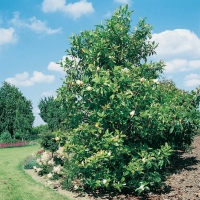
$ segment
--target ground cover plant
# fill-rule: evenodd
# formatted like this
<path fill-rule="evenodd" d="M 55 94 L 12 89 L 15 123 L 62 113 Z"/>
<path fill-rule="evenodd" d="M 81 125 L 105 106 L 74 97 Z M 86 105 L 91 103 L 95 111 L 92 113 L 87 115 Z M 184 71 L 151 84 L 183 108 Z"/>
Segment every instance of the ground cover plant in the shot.
<path fill-rule="evenodd" d="M 7 200 L 19 200 L 23 199 L 30 200 L 35 200 L 42 199 L 40 200 L 54 199 L 63 200 L 68 198 L 64 197 L 38 183 L 33 180 L 30 176 L 26 174 L 22 168 L 22 163 L 25 159 L 28 156 L 38 151 L 39 150 L 39 146 L 33 145 L 35 146 L 30 146 L 18 148 L 10 148 L 0 149 L 0 155 L 1 159 L 0 172 L 1 170 L 0 177 L 0 199 Z"/>
<path fill-rule="evenodd" d="M 200 88 L 190 92 L 178 89 L 172 81 L 161 79 L 164 65 L 162 61 L 156 63 L 148 61 L 148 57 L 154 54 L 157 46 L 151 39 L 152 26 L 148 24 L 142 18 L 133 30 L 130 19 L 132 12 L 126 6 L 116 10 L 112 17 L 103 24 L 97 25 L 94 30 L 86 31 L 70 37 L 71 48 L 67 52 L 66 61 L 61 63 L 67 74 L 62 86 L 58 91 L 57 101 L 62 102 L 62 109 L 65 109 L 65 119 L 62 123 L 66 130 L 62 133 L 67 139 L 64 146 L 67 155 L 63 161 L 61 172 L 64 186 L 70 189 L 97 189 L 116 190 L 120 191 L 127 188 L 138 193 L 148 191 L 152 188 L 158 187 L 162 184 L 164 168 L 170 163 L 171 156 L 176 149 L 183 149 L 190 145 L 200 122 L 199 104 L 200 98 Z M 58 134 L 52 141 L 63 142 Z"/>

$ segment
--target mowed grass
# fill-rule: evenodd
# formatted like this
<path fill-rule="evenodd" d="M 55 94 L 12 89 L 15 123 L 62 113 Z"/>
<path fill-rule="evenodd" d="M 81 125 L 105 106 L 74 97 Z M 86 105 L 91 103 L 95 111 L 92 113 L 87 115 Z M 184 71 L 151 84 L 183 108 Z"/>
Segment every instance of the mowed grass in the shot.
<path fill-rule="evenodd" d="M 10 148 L 0 149 L 0 200 L 55 200 L 64 200 L 69 199 L 61 195 L 39 183 L 35 181 L 27 174 L 25 172 L 22 168 L 22 163 L 26 157 L 36 153 L 39 149 L 39 146 L 26 146 L 28 147 L 24 147 Z"/>

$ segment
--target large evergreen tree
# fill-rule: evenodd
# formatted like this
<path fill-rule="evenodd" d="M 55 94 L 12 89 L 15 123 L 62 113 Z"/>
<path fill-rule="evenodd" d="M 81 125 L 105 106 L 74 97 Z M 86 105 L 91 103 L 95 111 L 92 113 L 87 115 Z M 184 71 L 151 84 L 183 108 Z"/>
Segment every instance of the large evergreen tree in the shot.
<path fill-rule="evenodd" d="M 19 90 L 18 88 L 6 82 L 5 81 L 0 89 L 0 133 L 4 131 L 9 131 L 13 138 L 15 138 L 15 132 L 19 132 L 23 134 L 30 134 L 32 130 L 32 126 L 34 121 L 34 116 L 32 110 L 32 104 L 30 100 L 27 100 Z"/>

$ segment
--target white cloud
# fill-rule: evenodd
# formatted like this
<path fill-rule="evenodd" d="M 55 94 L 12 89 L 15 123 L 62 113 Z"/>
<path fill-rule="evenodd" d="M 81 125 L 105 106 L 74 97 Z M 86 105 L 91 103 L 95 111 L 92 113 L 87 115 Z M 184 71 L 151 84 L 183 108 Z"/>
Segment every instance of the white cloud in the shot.
<path fill-rule="evenodd" d="M 6 29 L 4 28 L 0 28 L 0 46 L 5 44 L 14 43 L 18 40 L 17 39 L 15 33 L 15 29 L 11 27 L 11 28 Z"/>
<path fill-rule="evenodd" d="M 64 69 L 66 68 L 60 66 L 60 64 L 53 62 L 50 62 L 47 68 L 48 70 L 52 71 L 56 71 L 61 73 L 64 74 L 66 73 L 67 69 Z M 58 62 L 63 64 L 61 65 L 65 66 L 66 62 L 66 57 L 71 61 L 72 61 L 76 62 L 74 63 L 77 64 L 79 63 L 79 59 L 78 58 L 74 58 L 68 55 L 66 56 L 67 55 L 63 56 L 61 60 Z"/>
<path fill-rule="evenodd" d="M 61 32 L 61 28 L 57 29 L 53 29 L 49 28 L 46 24 L 46 22 L 44 22 L 40 20 L 39 20 L 35 17 L 30 18 L 27 20 L 21 20 L 19 17 L 19 13 L 15 13 L 14 16 L 14 18 L 10 21 L 16 26 L 21 27 L 25 27 L 30 29 L 36 32 L 36 33 L 40 33 L 53 34 Z"/>
<path fill-rule="evenodd" d="M 179 57 L 177 58 L 184 59 L 198 59 L 200 56 L 200 38 L 194 33 L 189 30 L 185 29 L 177 29 L 173 30 L 167 30 L 158 34 L 152 34 L 152 40 L 159 44 L 156 50 L 157 54 L 156 58 L 157 57 L 160 57 L 160 59 L 173 59 Z"/>
<path fill-rule="evenodd" d="M 5 81 L 10 83 L 16 86 L 31 86 L 35 84 L 36 83 L 40 83 L 45 82 L 50 83 L 54 81 L 55 79 L 56 78 L 52 75 L 44 75 L 42 72 L 34 71 L 32 77 L 29 77 L 29 73 L 27 72 L 25 72 L 21 74 L 17 74 L 12 78 L 7 78 Z"/>
<path fill-rule="evenodd" d="M 191 30 L 183 29 L 177 29 L 173 30 L 167 30 L 163 32 L 156 34 L 152 34 L 152 40 L 159 44 L 156 50 L 157 54 L 151 57 L 156 60 L 160 60 L 160 59 L 164 60 L 166 64 L 165 69 L 165 73 L 175 73 L 196 71 L 200 69 L 200 39 L 195 33 L 190 31 Z M 187 84 L 187 85 L 191 83 L 191 80 L 184 83 Z"/>
<path fill-rule="evenodd" d="M 48 82 L 49 83 L 54 81 L 55 77 L 52 75 L 45 75 L 41 72 L 35 71 L 33 72 L 33 76 L 29 79 L 33 82 Z"/>
<path fill-rule="evenodd" d="M 167 61 L 166 63 L 165 72 L 168 73 L 182 72 L 187 71 L 191 71 L 195 70 L 200 69 L 200 60 L 194 60 L 178 59 L 174 59 L 170 61 Z"/>
<path fill-rule="evenodd" d="M 54 12 L 59 11 L 63 12 L 67 14 L 71 17 L 75 19 L 79 18 L 83 15 L 89 14 L 94 12 L 94 9 L 91 2 L 87 2 L 87 0 L 81 0 L 77 2 L 73 3 L 66 4 L 66 0 L 44 0 L 42 4 L 42 8 L 43 12 L 47 12 L 46 13 L 50 12 Z"/>
<path fill-rule="evenodd" d="M 50 62 L 47 68 L 49 68 L 47 69 L 51 71 L 55 71 L 59 72 L 64 73 L 64 71 L 62 67 L 59 66 L 61 65 L 54 62 Z"/>
<path fill-rule="evenodd" d="M 63 8 L 64 6 L 65 8 L 66 1 L 64 0 L 44 0 L 42 4 L 42 8 L 43 12 L 54 12 L 58 10 L 62 10 Z"/>
<path fill-rule="evenodd" d="M 114 0 L 114 2 L 125 4 L 131 4 L 133 2 L 130 0 Z"/>
<path fill-rule="evenodd" d="M 187 75 L 185 78 L 185 86 L 189 87 L 193 87 L 200 86 L 200 75 L 196 74 L 189 74 L 191 75 Z"/>

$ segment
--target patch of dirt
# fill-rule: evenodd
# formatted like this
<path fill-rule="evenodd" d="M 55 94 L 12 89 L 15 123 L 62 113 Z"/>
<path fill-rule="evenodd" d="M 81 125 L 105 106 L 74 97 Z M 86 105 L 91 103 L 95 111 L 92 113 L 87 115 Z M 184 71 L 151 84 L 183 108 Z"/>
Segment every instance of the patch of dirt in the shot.
<path fill-rule="evenodd" d="M 151 193 L 148 195 L 149 199 L 158 200 L 176 200 L 174 199 L 181 200 L 200 200 L 200 136 L 196 136 L 194 139 L 192 146 L 190 151 L 186 152 L 184 152 L 178 151 L 172 162 L 171 169 L 169 170 L 171 174 L 166 181 L 167 188 L 165 192 L 164 191 L 160 194 L 158 195 Z"/>
<path fill-rule="evenodd" d="M 140 200 L 144 199 L 151 200 L 200 200 L 200 136 L 196 136 L 194 139 L 191 150 L 187 152 L 178 151 L 176 156 L 175 156 L 169 169 L 168 170 L 170 174 L 169 178 L 165 181 L 166 187 L 159 191 L 150 193 L 145 196 L 136 196 L 129 194 L 116 194 L 112 193 L 108 194 L 95 193 L 91 194 L 90 193 L 82 195 L 70 191 L 62 190 L 59 184 L 51 185 L 48 180 L 43 177 L 39 177 L 34 170 L 25 170 L 31 177 L 37 181 L 42 183 L 48 186 L 51 186 L 55 190 L 63 195 L 65 195 L 71 199 L 76 200 L 135 200 Z"/>

